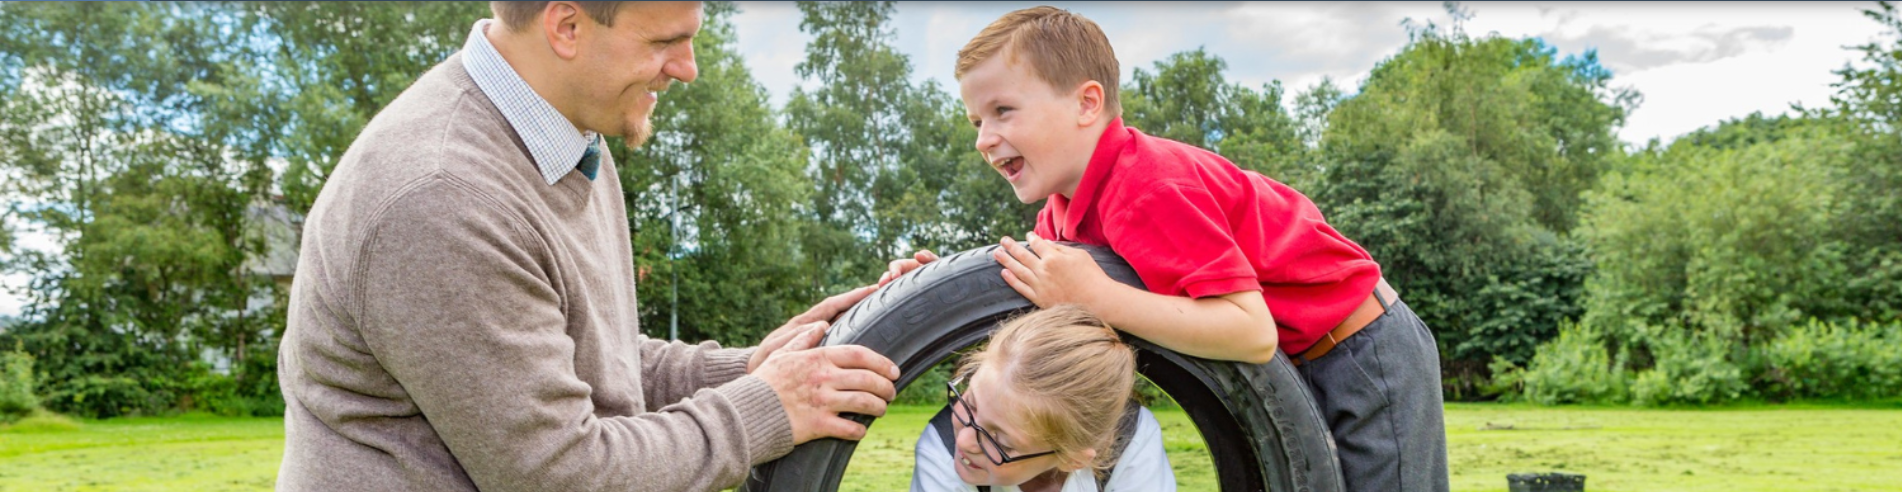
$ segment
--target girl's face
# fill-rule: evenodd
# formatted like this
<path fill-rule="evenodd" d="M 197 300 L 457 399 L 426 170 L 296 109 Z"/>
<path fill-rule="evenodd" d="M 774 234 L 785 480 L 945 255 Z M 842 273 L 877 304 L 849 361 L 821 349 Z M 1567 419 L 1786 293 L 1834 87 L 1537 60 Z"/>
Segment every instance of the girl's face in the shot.
<path fill-rule="evenodd" d="M 998 465 L 985 453 L 988 448 L 993 455 L 1016 457 L 1034 455 L 1053 450 L 1048 443 L 1029 440 L 1017 423 L 1022 420 L 1021 396 L 1014 394 L 986 368 L 979 368 L 969 379 L 969 385 L 959 390 L 962 395 L 961 402 L 952 404 L 954 415 L 952 419 L 957 451 L 953 457 L 955 470 L 964 482 L 975 485 L 1017 486 L 1052 471 L 1067 473 L 1082 468 L 1079 464 L 1065 462 L 1053 453 Z M 995 439 L 995 443 L 982 437 L 976 429 L 966 424 L 970 420 Z"/>

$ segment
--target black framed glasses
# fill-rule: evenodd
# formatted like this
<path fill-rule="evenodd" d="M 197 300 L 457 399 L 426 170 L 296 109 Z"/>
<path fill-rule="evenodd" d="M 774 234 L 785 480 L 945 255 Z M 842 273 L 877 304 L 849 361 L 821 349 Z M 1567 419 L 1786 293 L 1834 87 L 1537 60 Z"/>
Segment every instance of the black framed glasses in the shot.
<path fill-rule="evenodd" d="M 947 383 L 947 400 L 956 406 L 951 413 L 958 422 L 974 430 L 978 436 L 979 447 L 990 461 L 999 466 L 1014 462 L 1027 460 L 1056 453 L 1054 450 L 1015 456 L 1005 453 L 1003 445 L 989 432 L 976 424 L 974 408 L 962 396 L 957 387 L 966 379 L 962 376 Z"/>

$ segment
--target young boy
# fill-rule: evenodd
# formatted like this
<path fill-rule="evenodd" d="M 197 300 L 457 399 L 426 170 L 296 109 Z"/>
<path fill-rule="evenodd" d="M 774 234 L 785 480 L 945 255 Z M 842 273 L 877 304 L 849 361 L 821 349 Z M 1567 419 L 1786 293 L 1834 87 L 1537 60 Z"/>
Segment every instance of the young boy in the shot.
<path fill-rule="evenodd" d="M 1449 488 L 1437 349 L 1431 334 L 1380 276 L 1380 268 L 1363 249 L 1334 230 L 1305 195 L 1257 173 L 1244 171 L 1215 153 L 1124 127 L 1117 98 L 1119 66 L 1106 36 L 1089 19 L 1049 6 L 1010 12 L 983 30 L 960 51 L 956 73 L 969 119 L 978 129 L 977 149 L 1025 203 L 1048 199 L 1026 244 L 1004 237 L 996 255 L 1006 282 L 1041 308 L 1069 303 L 1083 305 L 1117 328 L 1175 351 L 1204 358 L 1263 363 L 1285 350 L 1307 381 L 1334 436 L 1348 491 L 1443 491 Z M 1111 281 L 1086 253 L 1051 240 L 1106 245 L 1131 263 L 1149 291 Z M 923 250 L 913 259 L 894 261 L 883 282 L 936 257 Z"/>

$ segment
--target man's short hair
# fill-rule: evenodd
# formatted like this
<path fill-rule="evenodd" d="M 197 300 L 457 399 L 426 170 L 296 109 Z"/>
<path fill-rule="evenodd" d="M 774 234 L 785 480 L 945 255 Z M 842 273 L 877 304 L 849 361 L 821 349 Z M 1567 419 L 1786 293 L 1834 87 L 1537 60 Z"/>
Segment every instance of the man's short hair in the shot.
<path fill-rule="evenodd" d="M 1106 113 L 1112 117 L 1120 116 L 1119 81 L 1120 68 L 1109 39 L 1093 21 L 1063 9 L 1047 6 L 1040 6 L 1010 12 L 989 25 L 960 50 L 954 75 L 958 79 L 982 62 L 1000 54 L 1012 57 L 1006 61 L 1023 61 L 1037 77 L 1058 90 L 1068 90 L 1088 80 L 1095 80 L 1102 85 Z"/>
<path fill-rule="evenodd" d="M 491 10 L 498 20 L 511 31 L 520 32 L 536 22 L 538 17 L 550 2 L 544 1 L 491 1 Z M 617 1 L 583 1 L 578 3 L 584 15 L 602 25 L 612 27 L 614 19 L 623 2 Z"/>

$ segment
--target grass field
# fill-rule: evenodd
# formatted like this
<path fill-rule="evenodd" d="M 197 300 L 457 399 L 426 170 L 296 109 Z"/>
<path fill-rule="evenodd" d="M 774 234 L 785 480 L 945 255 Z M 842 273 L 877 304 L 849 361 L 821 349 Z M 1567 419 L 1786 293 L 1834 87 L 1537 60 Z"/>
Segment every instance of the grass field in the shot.
<path fill-rule="evenodd" d="M 1446 411 L 1454 491 L 1505 491 L 1507 473 L 1553 471 L 1586 474 L 1588 491 L 1902 491 L 1902 404 L 1881 405 L 1751 406 L 1690 410 L 1570 407 L 1553 408 L 1488 404 L 1451 404 Z M 74 422 L 34 418 L 0 430 L 0 492 L 137 490 L 142 491 L 270 490 L 282 452 L 282 419 L 186 416 Z M 935 408 L 895 406 L 857 449 L 842 491 L 901 491 L 908 485 L 914 440 Z M 1196 434 L 1180 411 L 1158 411 L 1182 491 L 1214 490 L 1214 477 Z"/>

